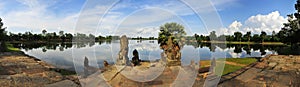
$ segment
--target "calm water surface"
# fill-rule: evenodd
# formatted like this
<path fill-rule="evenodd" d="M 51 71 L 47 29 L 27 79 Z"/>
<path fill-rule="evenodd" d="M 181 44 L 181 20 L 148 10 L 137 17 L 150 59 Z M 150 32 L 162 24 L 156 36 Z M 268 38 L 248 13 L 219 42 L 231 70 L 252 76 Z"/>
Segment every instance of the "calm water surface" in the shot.
<path fill-rule="evenodd" d="M 13 44 L 18 47 L 27 54 L 38 58 L 49 63 L 61 68 L 72 70 L 74 70 L 74 66 L 79 67 L 78 69 L 83 66 L 83 61 L 84 57 L 88 58 L 90 62 L 89 65 L 94 66 L 101 67 L 104 60 L 108 61 L 109 63 L 113 63 L 116 61 L 117 55 L 119 51 L 120 45 L 119 41 L 106 41 L 108 42 L 84 43 L 63 43 L 41 44 L 33 43 L 27 44 L 23 43 Z M 183 65 L 188 65 L 191 60 L 197 61 L 202 60 L 208 60 L 213 57 L 218 58 L 235 58 L 256 57 L 262 57 L 269 54 L 278 54 L 275 48 L 280 48 L 280 46 L 274 46 L 270 45 L 266 46 L 260 45 L 230 45 L 218 44 L 214 45 L 208 44 L 186 43 L 182 49 L 181 48 L 182 57 L 181 61 Z M 146 40 L 142 41 L 136 40 L 129 40 L 129 58 L 131 61 L 132 55 L 132 50 L 137 49 L 142 60 L 155 60 L 160 59 L 160 55 L 162 51 L 159 47 L 156 40 Z"/>

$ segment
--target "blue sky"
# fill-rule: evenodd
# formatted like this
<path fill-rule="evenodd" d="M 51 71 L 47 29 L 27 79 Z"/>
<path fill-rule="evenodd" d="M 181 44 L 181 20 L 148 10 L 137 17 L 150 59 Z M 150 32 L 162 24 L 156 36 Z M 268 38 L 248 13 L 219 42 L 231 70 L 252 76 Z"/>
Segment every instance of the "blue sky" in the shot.
<path fill-rule="evenodd" d="M 35 33 L 39 33 L 44 29 L 48 30 L 48 32 L 57 32 L 61 30 L 71 33 L 77 32 L 88 33 L 92 33 L 98 35 L 116 35 L 125 34 L 131 36 L 157 36 L 160 25 L 167 22 L 178 22 L 185 26 L 187 32 L 190 34 L 198 33 L 199 34 L 207 34 L 214 29 L 219 34 L 231 34 L 236 31 L 240 31 L 243 33 L 247 31 L 251 31 L 254 33 L 258 33 L 265 30 L 269 34 L 273 31 L 278 32 L 282 26 L 282 23 L 286 22 L 286 15 L 295 12 L 294 7 L 296 0 L 209 0 L 201 0 L 203 1 L 194 0 L 123 0 L 113 5 L 110 10 L 106 11 L 114 1 L 116 2 L 119 0 L 102 0 L 101 2 L 96 0 L 17 0 L 2 0 L 0 3 L 0 16 L 5 24 L 8 28 L 7 31 L 15 33 L 30 31 Z M 194 13 L 198 12 L 200 18 Z"/>

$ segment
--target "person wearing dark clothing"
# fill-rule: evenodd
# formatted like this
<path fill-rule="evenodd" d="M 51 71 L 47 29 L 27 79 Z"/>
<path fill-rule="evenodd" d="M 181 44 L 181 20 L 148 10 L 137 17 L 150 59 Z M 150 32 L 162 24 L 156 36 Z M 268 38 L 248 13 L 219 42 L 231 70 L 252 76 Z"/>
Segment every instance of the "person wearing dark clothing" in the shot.
<path fill-rule="evenodd" d="M 133 51 L 133 55 L 132 62 L 134 66 L 139 65 L 141 61 L 139 58 L 139 55 L 137 50 L 136 49 Z"/>

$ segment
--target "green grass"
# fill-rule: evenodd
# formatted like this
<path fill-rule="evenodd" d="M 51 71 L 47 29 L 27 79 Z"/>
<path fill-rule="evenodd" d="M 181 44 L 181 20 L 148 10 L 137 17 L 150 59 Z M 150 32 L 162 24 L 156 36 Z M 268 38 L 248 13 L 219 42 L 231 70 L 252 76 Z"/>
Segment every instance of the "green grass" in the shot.
<path fill-rule="evenodd" d="M 7 51 L 10 52 L 20 51 L 20 49 L 18 48 L 13 47 L 13 45 L 8 43 L 6 43 Z"/>
<path fill-rule="evenodd" d="M 216 69 L 216 74 L 222 76 L 220 75 L 225 75 L 229 73 L 234 72 L 244 67 L 242 66 L 234 65 L 226 64 L 225 63 L 224 68 L 223 67 L 223 65 L 218 65 L 218 63 L 215 69 Z M 257 59 L 253 58 L 226 58 L 226 61 L 231 62 L 233 62 L 239 64 L 248 65 L 253 63 L 257 61 Z M 208 66 L 210 66 L 210 60 L 203 60 L 205 61 L 200 61 L 201 63 L 201 67 Z M 225 60 L 225 58 L 220 58 L 216 61 L 220 61 Z M 223 69 L 223 72 L 219 71 L 221 70 L 222 67 Z"/>
<path fill-rule="evenodd" d="M 248 65 L 257 61 L 257 59 L 253 58 L 227 58 L 226 61 L 232 62 L 240 64 Z"/>
<path fill-rule="evenodd" d="M 257 44 L 259 43 L 251 42 L 239 42 L 233 41 L 235 42 L 227 42 L 227 44 Z"/>
<path fill-rule="evenodd" d="M 244 67 L 240 66 L 237 66 L 233 65 L 225 64 L 224 69 L 222 75 L 224 75 L 238 70 Z"/>

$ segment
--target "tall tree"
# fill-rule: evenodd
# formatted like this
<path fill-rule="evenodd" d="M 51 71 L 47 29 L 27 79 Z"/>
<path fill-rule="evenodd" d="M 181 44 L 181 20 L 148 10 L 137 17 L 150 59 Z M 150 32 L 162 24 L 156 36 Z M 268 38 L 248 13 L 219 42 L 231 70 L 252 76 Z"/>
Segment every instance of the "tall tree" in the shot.
<path fill-rule="evenodd" d="M 272 31 L 271 40 L 271 42 L 278 42 L 278 37 L 277 39 L 276 32 L 274 31 Z"/>
<path fill-rule="evenodd" d="M 252 42 L 253 41 L 257 43 L 260 42 L 260 36 L 258 34 L 254 34 L 252 38 Z"/>
<path fill-rule="evenodd" d="M 42 34 L 45 36 L 47 32 L 46 30 L 42 30 Z"/>
<path fill-rule="evenodd" d="M 59 36 L 63 43 L 64 41 L 65 43 L 65 38 L 64 31 L 59 31 Z"/>
<path fill-rule="evenodd" d="M 297 3 L 295 5 L 296 12 L 293 14 L 287 15 L 288 17 L 288 23 L 285 23 L 283 24 L 284 26 L 278 34 L 279 34 L 280 38 L 283 43 L 290 44 L 290 45 L 298 47 L 297 43 L 300 42 L 299 36 L 300 34 L 300 0 L 297 0 Z"/>
<path fill-rule="evenodd" d="M 236 41 L 240 41 L 241 43 L 242 33 L 240 32 L 236 32 L 234 33 L 235 39 Z"/>
<path fill-rule="evenodd" d="M 59 35 L 60 37 L 64 35 L 64 31 L 59 31 Z"/>
<path fill-rule="evenodd" d="M 186 32 L 184 31 L 184 27 L 180 24 L 173 22 L 169 23 L 165 23 L 164 25 L 160 26 L 160 30 L 158 39 L 158 43 L 166 43 L 166 42 L 170 36 L 176 40 L 174 41 L 178 41 L 181 40 L 184 35 L 186 35 Z"/>
<path fill-rule="evenodd" d="M 6 44 L 5 45 L 6 32 L 5 31 L 6 27 L 2 26 L 5 24 L 1 21 L 3 20 L 0 18 L 0 44 L 1 48 L 0 46 L 0 52 L 8 50 L 7 49 Z"/>
<path fill-rule="evenodd" d="M 251 32 L 249 31 L 243 36 L 248 39 L 246 40 L 249 42 L 250 42 L 251 34 Z"/>
<path fill-rule="evenodd" d="M 216 40 L 217 38 L 216 32 L 215 31 L 211 31 L 213 32 L 210 32 L 209 36 L 210 40 Z"/>
<path fill-rule="evenodd" d="M 261 39 L 262 44 L 265 40 L 266 38 L 266 34 L 267 35 L 265 31 L 261 31 L 260 37 Z"/>

